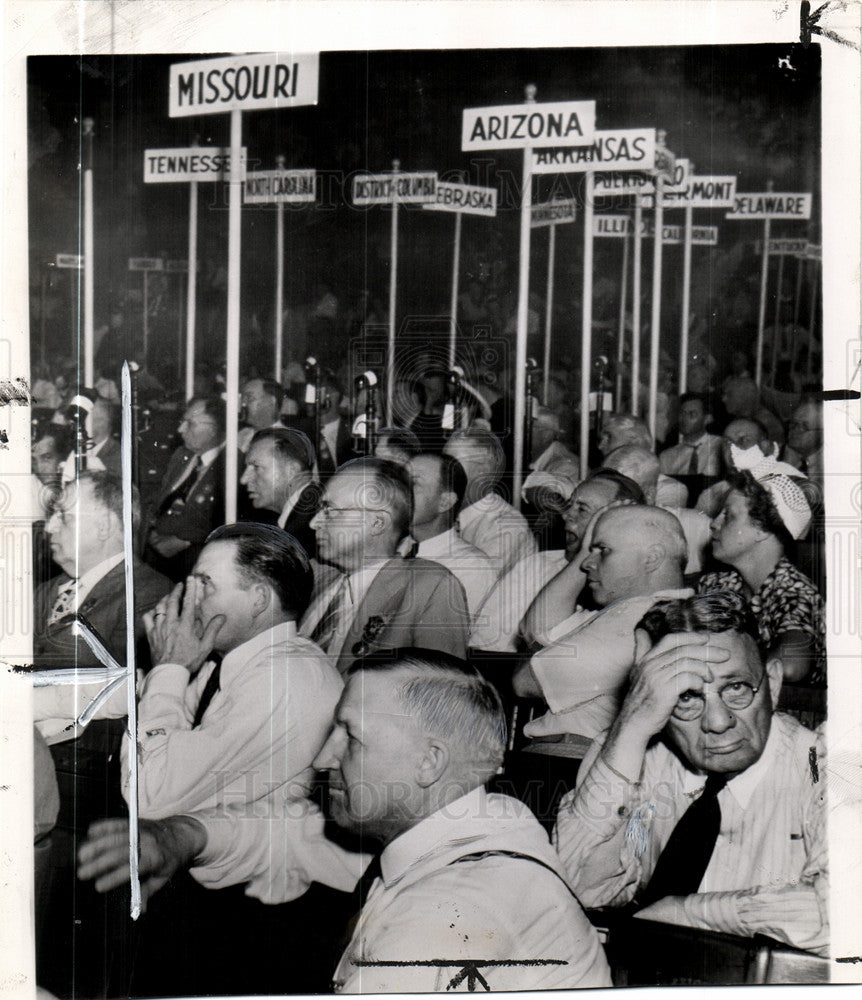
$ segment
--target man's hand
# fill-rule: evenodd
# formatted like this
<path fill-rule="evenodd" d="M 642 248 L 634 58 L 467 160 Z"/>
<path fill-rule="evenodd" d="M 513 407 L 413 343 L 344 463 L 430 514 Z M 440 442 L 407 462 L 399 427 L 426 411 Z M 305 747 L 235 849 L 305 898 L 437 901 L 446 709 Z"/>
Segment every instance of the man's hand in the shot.
<path fill-rule="evenodd" d="M 729 651 L 710 643 L 710 636 L 702 633 L 676 633 L 665 636 L 653 647 L 649 648 L 649 637 L 641 630 L 636 630 L 636 662 L 629 675 L 630 687 L 619 713 L 611 729 L 602 753 L 607 763 L 634 782 L 638 779 L 649 740 L 665 727 L 681 694 L 688 690 L 700 692 L 713 678 L 710 665 L 726 661 L 730 655 Z"/>
<path fill-rule="evenodd" d="M 153 529 L 149 532 L 148 541 L 151 547 L 157 551 L 162 557 L 168 559 L 174 557 L 191 546 L 190 542 L 173 535 L 165 535 L 158 532 Z"/>
<path fill-rule="evenodd" d="M 159 821 L 139 820 L 139 854 L 138 871 L 141 884 L 142 905 L 170 879 L 178 870 L 188 868 L 206 845 L 206 833 L 203 826 L 192 817 L 181 816 Z M 92 824 L 89 829 L 87 839 L 78 851 L 78 877 L 82 880 L 94 879 L 97 892 L 104 893 L 130 882 L 129 850 L 129 822 L 123 819 L 107 819 Z"/>
<path fill-rule="evenodd" d="M 145 628 L 151 651 L 152 662 L 156 665 L 164 663 L 175 663 L 183 665 L 193 677 L 197 673 L 211 652 L 216 638 L 226 619 L 225 615 L 216 615 L 203 627 L 196 622 L 198 589 L 201 585 L 195 577 L 189 576 L 185 584 L 185 594 L 183 584 L 177 584 L 171 593 L 160 600 L 154 609 L 143 616 Z M 182 598 L 182 613 L 179 607 Z"/>

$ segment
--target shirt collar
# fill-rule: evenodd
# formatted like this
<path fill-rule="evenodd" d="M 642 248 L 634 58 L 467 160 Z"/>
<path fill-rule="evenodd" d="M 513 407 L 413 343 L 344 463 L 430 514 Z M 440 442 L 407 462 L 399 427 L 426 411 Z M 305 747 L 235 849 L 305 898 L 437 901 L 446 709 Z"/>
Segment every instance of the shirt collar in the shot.
<path fill-rule="evenodd" d="M 230 668 L 237 660 L 241 664 L 248 662 L 268 647 L 288 642 L 295 638 L 297 633 L 297 626 L 295 621 L 285 621 L 269 628 L 251 638 L 225 655 L 222 662 L 222 672 Z"/>
<path fill-rule="evenodd" d="M 125 552 L 121 551 L 113 555 L 102 561 L 80 576 L 77 581 L 77 590 L 80 597 L 84 592 L 89 590 L 113 569 L 118 565 L 123 562 Z"/>
<path fill-rule="evenodd" d="M 709 434 L 705 431 L 696 441 L 690 443 L 685 441 L 682 434 L 679 435 L 679 443 L 688 447 L 697 448 L 708 441 Z"/>
<path fill-rule="evenodd" d="M 420 542 L 417 554 L 419 557 L 433 559 L 437 556 L 445 555 L 452 552 L 453 547 L 460 539 L 454 526 L 433 537 Z"/>
<path fill-rule="evenodd" d="M 201 466 L 202 468 L 206 468 L 215 460 L 219 453 L 225 445 L 222 443 L 200 454 Z"/>
<path fill-rule="evenodd" d="M 384 883 L 389 886 L 434 853 L 440 846 L 451 842 L 458 828 L 458 819 L 467 816 L 484 815 L 484 803 L 487 792 L 481 785 L 455 800 L 398 836 L 384 850 L 381 856 L 381 872 Z"/>

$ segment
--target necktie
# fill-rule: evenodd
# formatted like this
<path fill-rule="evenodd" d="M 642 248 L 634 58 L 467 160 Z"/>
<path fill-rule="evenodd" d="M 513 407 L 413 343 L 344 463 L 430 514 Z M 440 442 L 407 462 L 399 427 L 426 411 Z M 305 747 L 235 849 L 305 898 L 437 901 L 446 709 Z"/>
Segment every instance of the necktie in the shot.
<path fill-rule="evenodd" d="M 667 896 L 686 896 L 697 892 L 713 852 L 720 828 L 721 812 L 717 797 L 731 775 L 719 774 L 710 774 L 700 797 L 692 803 L 677 823 L 659 858 L 649 883 L 638 897 L 638 904 L 641 908 Z"/>
<path fill-rule="evenodd" d="M 185 504 L 196 482 L 201 463 L 201 456 L 196 454 L 188 465 L 184 476 L 167 495 L 159 506 L 159 514 L 165 513 L 175 504 Z"/>
<path fill-rule="evenodd" d="M 194 716 L 192 727 L 194 729 L 199 727 L 206 711 L 216 693 L 220 688 L 220 680 L 221 654 L 215 652 L 210 656 L 210 660 L 215 662 L 215 666 L 206 683 L 202 692 L 201 697 Z"/>
<path fill-rule="evenodd" d="M 335 459 L 323 433 L 321 432 L 318 451 L 318 460 L 320 465 L 327 468 L 331 467 L 334 468 L 336 464 Z"/>
<path fill-rule="evenodd" d="M 68 581 L 58 589 L 57 597 L 50 613 L 47 624 L 51 625 L 66 616 L 74 608 L 77 585 L 77 579 L 73 578 Z"/>
<path fill-rule="evenodd" d="M 688 475 L 698 475 L 698 445 L 692 445 L 691 448 L 692 452 L 689 463 L 688 471 Z"/>
<path fill-rule="evenodd" d="M 342 951 L 346 950 L 352 938 L 368 895 L 376 879 L 382 875 L 381 868 L 380 854 L 375 854 L 365 871 L 359 880 L 351 896 L 349 909 L 352 914 L 347 921 L 344 932 Z"/>
<path fill-rule="evenodd" d="M 310 635 L 310 639 L 326 652 L 333 638 L 339 623 L 342 600 L 348 583 L 348 578 L 343 576 L 334 594 Z"/>

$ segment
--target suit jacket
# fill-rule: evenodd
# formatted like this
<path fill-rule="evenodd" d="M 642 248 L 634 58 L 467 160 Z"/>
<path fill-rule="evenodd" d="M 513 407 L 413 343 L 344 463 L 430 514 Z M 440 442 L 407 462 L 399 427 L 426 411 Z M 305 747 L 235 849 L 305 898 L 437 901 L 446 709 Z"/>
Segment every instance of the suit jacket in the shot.
<path fill-rule="evenodd" d="M 294 537 L 302 546 L 310 558 L 316 558 L 316 534 L 310 527 L 310 522 L 317 511 L 323 488 L 317 483 L 310 483 L 301 492 L 282 529 Z M 250 506 L 242 509 L 239 520 L 266 524 L 276 526 L 280 517 L 280 513 L 267 509 L 257 509 Z"/>
<path fill-rule="evenodd" d="M 98 662 L 84 640 L 72 634 L 73 613 L 48 626 L 47 621 L 56 600 L 59 588 L 70 580 L 69 576 L 64 573 L 37 587 L 34 599 L 34 666 L 43 669 L 79 666 L 99 666 Z M 122 666 L 126 659 L 125 586 L 125 565 L 122 561 L 96 583 L 84 600 L 78 611 L 98 633 L 108 651 Z M 135 636 L 137 642 L 145 637 L 142 616 L 172 589 L 170 581 L 137 558 L 134 563 L 135 593 Z"/>
<path fill-rule="evenodd" d="M 224 489 L 226 457 L 224 447 L 203 474 L 189 495 L 185 504 L 177 511 L 158 514 L 158 509 L 172 490 L 173 485 L 179 478 L 183 469 L 194 457 L 194 453 L 181 446 L 171 455 L 155 504 L 155 517 L 152 527 L 161 534 L 174 536 L 189 541 L 194 545 L 199 545 L 214 528 L 224 523 L 225 497 Z"/>
<path fill-rule="evenodd" d="M 469 637 L 470 617 L 462 584 L 446 569 L 438 563 L 419 558 L 407 559 L 396 557 L 385 563 L 375 577 L 358 607 L 354 619 L 335 662 L 339 672 L 344 675 L 353 661 L 377 650 L 408 646 L 417 646 L 443 651 L 465 659 Z"/>
<path fill-rule="evenodd" d="M 309 483 L 300 494 L 285 523 L 284 530 L 293 536 L 303 547 L 310 558 L 317 558 L 316 532 L 310 527 L 310 523 L 317 511 L 322 493 L 322 486 L 318 483 Z"/>
<path fill-rule="evenodd" d="M 61 803 L 58 825 L 62 828 L 83 833 L 92 821 L 103 816 L 121 814 L 125 808 L 119 792 L 119 749 L 126 722 L 122 719 L 92 720 L 79 738 L 54 744 L 50 749 L 55 763 Z M 47 619 L 56 600 L 58 589 L 70 579 L 64 572 L 36 589 L 34 600 L 34 665 L 41 669 L 100 665 L 86 642 L 72 634 L 73 613 L 48 626 Z M 110 654 L 122 665 L 126 663 L 126 644 L 124 563 L 122 562 L 95 584 L 83 601 L 79 612 L 95 629 Z M 137 666 L 147 668 L 149 659 L 142 618 L 171 588 L 170 581 L 142 562 L 135 560 L 135 636 L 138 649 Z"/>
<path fill-rule="evenodd" d="M 353 447 L 353 438 L 348 425 L 343 417 L 339 419 L 336 441 L 336 452 L 334 462 L 329 459 L 321 460 L 319 441 L 316 439 L 314 418 L 298 417 L 286 420 L 289 426 L 306 434 L 315 450 L 318 460 L 318 468 L 320 476 L 324 479 L 330 478 L 336 468 L 351 459 L 359 456 Z"/>

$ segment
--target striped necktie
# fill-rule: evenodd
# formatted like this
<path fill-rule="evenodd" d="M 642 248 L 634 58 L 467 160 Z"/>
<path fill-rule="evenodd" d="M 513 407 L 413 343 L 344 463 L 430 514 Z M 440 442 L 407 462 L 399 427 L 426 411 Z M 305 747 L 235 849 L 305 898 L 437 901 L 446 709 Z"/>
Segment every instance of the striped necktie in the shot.
<path fill-rule="evenodd" d="M 326 652 L 329 652 L 328 648 L 334 636 L 339 624 L 341 607 L 344 595 L 348 585 L 348 576 L 343 576 L 326 608 L 309 636 L 310 639 Z"/>

